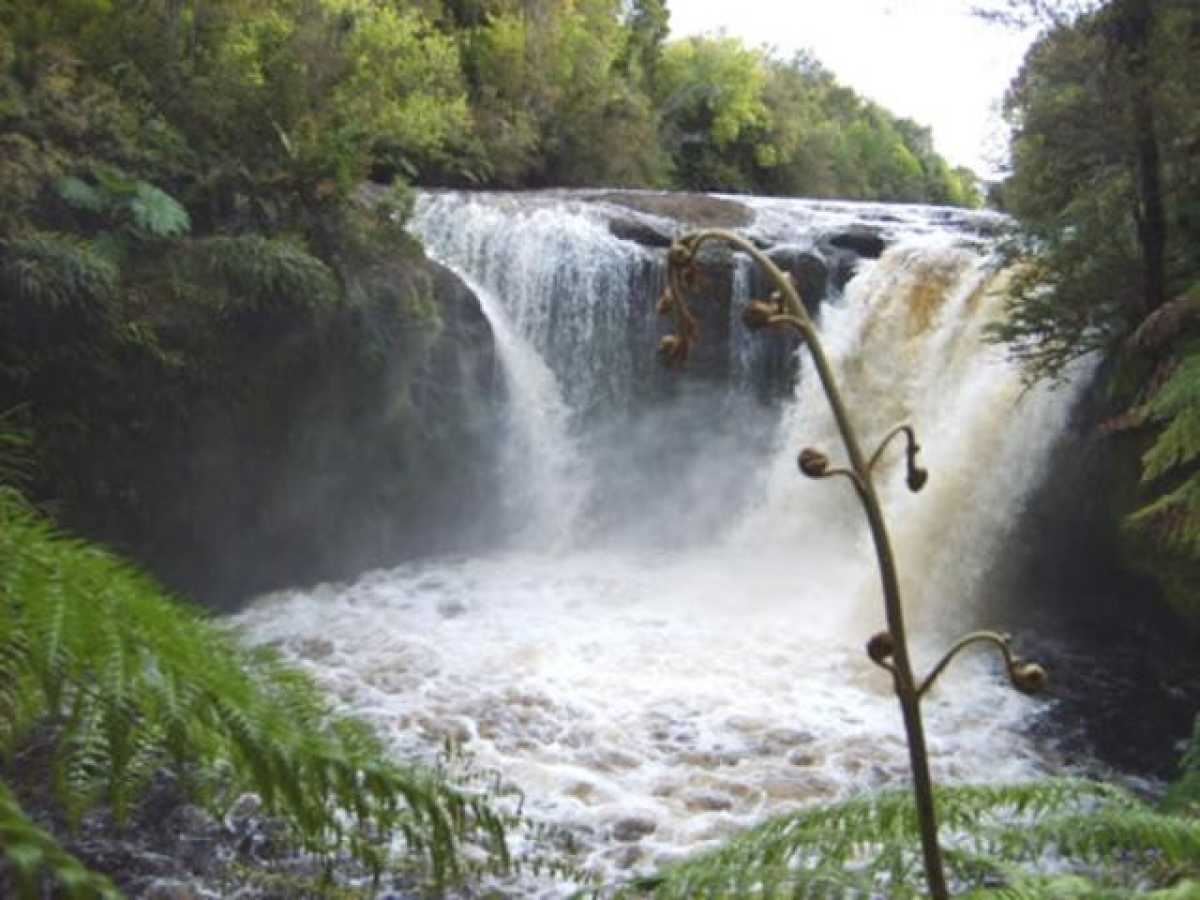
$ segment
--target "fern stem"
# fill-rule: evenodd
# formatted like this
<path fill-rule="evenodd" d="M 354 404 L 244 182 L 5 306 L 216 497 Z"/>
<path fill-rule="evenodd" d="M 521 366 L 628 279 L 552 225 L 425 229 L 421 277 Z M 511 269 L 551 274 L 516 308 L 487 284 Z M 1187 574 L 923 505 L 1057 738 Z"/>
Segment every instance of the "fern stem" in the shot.
<path fill-rule="evenodd" d="M 896 565 L 881 506 L 872 481 L 871 463 L 865 458 L 817 332 L 790 278 L 748 240 L 733 232 L 720 229 L 706 229 L 691 234 L 674 243 L 669 256 L 672 268 L 691 265 L 702 246 L 708 242 L 723 242 L 744 251 L 766 270 L 786 305 L 782 315 L 772 317 L 771 322 L 794 329 L 809 349 L 823 389 L 833 413 L 854 476 L 852 480 L 864 510 L 872 536 L 882 586 L 887 626 L 893 641 L 893 678 L 906 733 L 926 877 L 931 896 L 937 900 L 949 897 L 937 831 L 937 820 L 918 692 L 909 656 Z M 691 319 L 681 290 L 676 290 L 672 309 L 680 326 Z M 672 276 L 673 288 L 683 280 Z M 684 341 L 689 337 L 688 330 L 683 331 Z"/>

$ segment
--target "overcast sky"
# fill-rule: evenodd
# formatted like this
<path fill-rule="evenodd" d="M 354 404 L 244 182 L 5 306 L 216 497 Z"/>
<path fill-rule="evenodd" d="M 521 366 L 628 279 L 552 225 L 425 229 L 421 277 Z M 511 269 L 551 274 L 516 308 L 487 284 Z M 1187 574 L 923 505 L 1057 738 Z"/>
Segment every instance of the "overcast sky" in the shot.
<path fill-rule="evenodd" d="M 673 38 L 723 29 L 752 46 L 770 45 L 786 58 L 796 49 L 808 49 L 844 83 L 896 113 L 933 128 L 936 149 L 953 164 L 966 164 L 983 176 L 994 174 L 1004 152 L 1004 131 L 999 116 L 999 103 L 1032 38 L 971 17 L 972 0 L 701 0 L 668 0 Z"/>

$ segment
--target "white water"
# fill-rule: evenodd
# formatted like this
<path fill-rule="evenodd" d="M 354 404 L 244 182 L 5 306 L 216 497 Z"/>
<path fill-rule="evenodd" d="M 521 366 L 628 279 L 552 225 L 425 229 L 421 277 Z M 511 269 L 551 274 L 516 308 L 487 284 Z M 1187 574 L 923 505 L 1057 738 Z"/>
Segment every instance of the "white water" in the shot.
<path fill-rule="evenodd" d="M 422 199 L 415 225 L 434 253 L 473 280 L 493 324 L 510 394 L 512 452 L 502 487 L 522 517 L 521 539 L 488 557 L 418 562 L 365 575 L 354 585 L 281 593 L 263 599 L 240 618 L 252 640 L 279 644 L 382 730 L 403 754 L 430 758 L 449 736 L 525 791 L 527 812 L 569 829 L 582 847 L 584 865 L 606 873 L 649 867 L 713 843 L 769 815 L 907 779 L 903 732 L 888 678 L 867 662 L 861 648 L 883 620 L 874 558 L 860 512 L 845 482 L 805 480 L 794 467 L 797 450 L 809 444 L 840 457 L 831 419 L 806 362 L 797 396 L 762 429 L 760 419 L 735 417 L 748 396 L 680 399 L 708 419 L 677 419 L 662 407 L 647 421 L 622 418 L 645 375 L 638 356 L 654 352 L 653 293 L 629 296 L 661 283 L 661 266 L 652 253 L 608 235 L 600 208 L 566 198 L 529 202 L 448 195 Z M 901 420 L 915 424 L 931 482 L 918 496 L 905 491 L 899 443 L 888 455 L 878 477 L 916 632 L 915 657 L 927 666 L 948 637 L 975 625 L 974 602 L 985 590 L 988 570 L 1063 422 L 1072 392 L 1021 394 L 1017 373 L 978 337 L 999 311 L 999 284 L 976 240 L 942 211 L 760 201 L 758 233 L 803 242 L 850 221 L 886 217 L 893 246 L 824 306 L 820 329 L 865 444 Z M 924 705 L 935 778 L 964 781 L 1009 781 L 1042 772 L 1046 762 L 1025 731 L 1039 704 L 1008 689 L 990 660 L 970 657 L 950 671 Z M 607 513 L 645 541 L 600 540 L 587 523 L 607 504 Z M 611 464 L 622 444 L 650 447 L 634 472 Z M 661 453 L 653 442 L 672 429 L 682 430 L 691 454 Z M 746 347 L 735 341 L 732 371 L 744 377 Z"/>

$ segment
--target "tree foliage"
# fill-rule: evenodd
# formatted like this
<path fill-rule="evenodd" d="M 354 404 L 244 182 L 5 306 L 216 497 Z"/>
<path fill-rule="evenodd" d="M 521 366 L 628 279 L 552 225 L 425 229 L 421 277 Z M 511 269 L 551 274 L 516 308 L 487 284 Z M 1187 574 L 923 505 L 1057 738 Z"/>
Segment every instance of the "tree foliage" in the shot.
<path fill-rule="evenodd" d="M 747 48 L 734 38 L 723 37 L 680 40 L 666 48 L 655 86 L 678 182 L 691 187 L 834 198 L 979 205 L 974 174 L 953 169 L 933 150 L 931 131 L 858 97 L 809 55 L 801 53 L 788 60 Z"/>
<path fill-rule="evenodd" d="M 145 186 L 179 199 L 203 231 L 241 205 L 260 224 L 275 224 L 287 212 L 344 195 L 366 176 L 521 187 L 554 184 L 591 184 L 789 192 L 817 196 L 975 203 L 973 177 L 952 170 L 932 150 L 927 133 L 860 99 L 807 57 L 789 64 L 725 36 L 666 42 L 669 13 L 663 0 L 426 0 L 294 0 L 266 5 L 253 0 L 157 0 L 136 4 L 75 1 L 49 17 L 38 0 L 4 0 L 0 14 L 0 107 L 10 116 L 11 173 L 24 189 L 11 202 L 32 203 L 39 169 L 58 181 L 62 199 L 98 213 L 103 202 L 78 169 L 98 160 L 136 174 Z M 36 132 L 19 126 L 21 118 L 55 119 L 64 127 Z"/>
<path fill-rule="evenodd" d="M 1069 16 L 1061 12 L 1032 48 L 1008 93 L 1005 108 L 1012 131 L 1012 173 L 1001 189 L 1004 205 L 1019 217 L 1023 228 L 1017 252 L 1031 259 L 1034 272 L 1018 281 L 1013 297 L 1014 324 L 997 335 L 1013 342 L 1035 376 L 1055 376 L 1077 351 L 1094 347 L 1111 348 L 1138 327 L 1142 319 L 1188 286 L 1197 272 L 1190 208 L 1196 203 L 1194 150 L 1199 133 L 1189 100 L 1197 85 L 1193 61 L 1197 40 L 1197 10 L 1193 4 L 1169 2 L 1148 4 L 1141 0 L 1112 0 L 1085 14 Z"/>
<path fill-rule="evenodd" d="M 1197 155 L 1200 144 L 1200 122 L 1194 101 L 1200 82 L 1194 62 L 1200 52 L 1200 7 L 1188 2 L 1132 0 L 1080 3 L 1013 0 L 989 7 L 993 13 L 1040 22 L 1045 26 L 1008 93 L 1005 110 L 1012 129 L 1012 172 L 1000 191 L 1004 203 L 1022 225 L 1010 248 L 1020 264 L 1012 281 L 1008 319 L 992 331 L 1027 367 L 1031 379 L 1060 377 L 1075 358 L 1097 352 L 1111 360 L 1113 402 L 1119 409 L 1108 430 L 1138 432 L 1144 444 L 1142 501 L 1128 523 L 1153 545 L 1137 552 L 1164 585 L 1176 582 L 1166 576 L 1181 560 L 1200 559 L 1199 431 L 1195 426 L 1197 336 L 1194 313 L 1200 274 Z M 1175 586 L 1167 592 L 1180 608 L 1198 612 L 1190 591 Z"/>

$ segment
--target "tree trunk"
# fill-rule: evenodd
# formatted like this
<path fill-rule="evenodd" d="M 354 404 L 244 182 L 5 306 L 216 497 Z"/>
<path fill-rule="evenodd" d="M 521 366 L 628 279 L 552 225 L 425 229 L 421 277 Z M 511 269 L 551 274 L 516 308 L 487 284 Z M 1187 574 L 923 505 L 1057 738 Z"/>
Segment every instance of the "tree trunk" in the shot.
<path fill-rule="evenodd" d="M 1161 306 L 1166 301 L 1166 263 L 1167 223 L 1162 195 L 1160 161 L 1158 141 L 1154 129 L 1154 111 L 1147 97 L 1145 102 L 1135 106 L 1135 123 L 1139 131 L 1136 148 L 1137 158 L 1139 205 L 1139 239 L 1144 260 L 1144 312 L 1149 313 Z"/>
<path fill-rule="evenodd" d="M 1154 0 L 1124 0 L 1117 5 L 1112 37 L 1118 52 L 1123 59 L 1129 81 L 1128 99 L 1134 131 L 1133 144 L 1137 200 L 1136 218 L 1143 265 L 1143 293 L 1140 313 L 1145 315 L 1160 307 L 1166 300 L 1166 262 L 1167 224 L 1162 191 L 1160 150 L 1156 128 L 1155 99 L 1150 70 L 1150 46 L 1154 25 Z"/>

